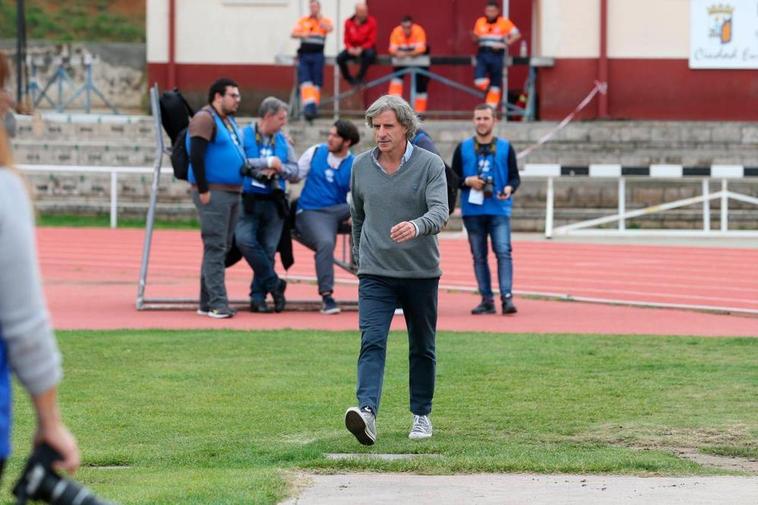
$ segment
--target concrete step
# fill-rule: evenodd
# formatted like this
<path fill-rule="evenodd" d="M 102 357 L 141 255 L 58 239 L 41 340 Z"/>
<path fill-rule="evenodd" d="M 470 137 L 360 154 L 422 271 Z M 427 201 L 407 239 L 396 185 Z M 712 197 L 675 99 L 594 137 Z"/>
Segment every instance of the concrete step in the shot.
<path fill-rule="evenodd" d="M 155 146 L 147 144 L 112 143 L 99 141 L 83 141 L 79 142 L 59 141 L 40 141 L 15 139 L 12 143 L 16 162 L 22 164 L 74 165 L 115 166 L 152 166 L 155 159 Z"/>
<path fill-rule="evenodd" d="M 707 166 L 716 163 L 751 164 L 755 158 L 755 150 L 758 145 L 758 126 L 750 123 L 662 122 L 593 122 L 572 122 L 522 161 L 532 163 L 586 164 L 593 163 L 621 163 L 627 165 L 648 165 L 654 163 L 672 163 Z M 22 159 L 27 157 L 24 150 L 37 144 L 60 142 L 62 147 L 68 143 L 72 146 L 93 143 L 116 146 L 124 144 L 148 151 L 154 150 L 155 136 L 152 117 L 146 116 L 99 116 L 50 114 L 42 117 L 19 117 L 17 144 Z M 456 145 L 473 132 L 470 121 L 430 121 L 424 125 L 436 142 L 445 160 L 449 162 Z M 498 124 L 497 134 L 509 139 L 517 150 L 525 149 L 555 129 L 557 123 L 549 122 L 524 123 L 510 122 Z M 325 140 L 332 121 L 321 118 L 312 125 L 299 121 L 289 124 L 288 131 L 299 154 L 309 146 Z M 357 150 L 368 148 L 371 144 L 370 131 L 361 127 L 363 141 Z M 239 125 L 248 124 L 253 118 L 238 118 Z"/>

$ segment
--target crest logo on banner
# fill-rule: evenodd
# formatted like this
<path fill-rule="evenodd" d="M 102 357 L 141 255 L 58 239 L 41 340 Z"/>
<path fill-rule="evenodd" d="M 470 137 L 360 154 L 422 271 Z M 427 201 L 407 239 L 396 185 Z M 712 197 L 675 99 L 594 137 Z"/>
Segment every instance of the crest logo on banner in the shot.
<path fill-rule="evenodd" d="M 690 8 L 690 38 L 689 69 L 758 69 L 758 0 L 689 0 Z"/>
<path fill-rule="evenodd" d="M 729 44 L 732 40 L 732 28 L 734 7 L 727 4 L 710 5 L 707 9 L 711 23 L 709 33 L 709 37 L 719 39 L 721 44 Z"/>

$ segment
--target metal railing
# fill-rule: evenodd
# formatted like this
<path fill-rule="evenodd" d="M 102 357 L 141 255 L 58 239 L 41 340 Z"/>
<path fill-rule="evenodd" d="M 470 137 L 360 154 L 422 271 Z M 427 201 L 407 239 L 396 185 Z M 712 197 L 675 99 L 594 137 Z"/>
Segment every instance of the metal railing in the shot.
<path fill-rule="evenodd" d="M 410 104 L 414 103 L 416 92 L 416 79 L 421 75 L 458 91 L 482 99 L 486 96 L 480 89 L 465 85 L 427 69 L 431 66 L 475 66 L 475 56 L 464 56 L 424 55 L 411 58 L 396 58 L 384 55 L 378 57 L 374 65 L 404 67 L 344 92 L 340 92 L 340 79 L 335 57 L 327 57 L 324 62 L 335 66 L 332 95 L 321 100 L 322 105 L 332 104 L 332 113 L 335 118 L 339 118 L 341 101 L 363 91 L 386 83 L 395 78 L 402 78 L 406 75 L 410 75 Z M 507 56 L 504 68 L 504 91 L 508 90 L 507 68 L 516 65 L 526 65 L 530 68 L 526 82 L 527 100 L 524 108 L 507 102 L 508 92 L 502 94 L 502 112 L 504 116 L 520 116 L 526 121 L 536 120 L 536 83 L 539 67 L 551 67 L 554 63 L 553 58 L 539 57 L 515 57 Z M 294 81 L 290 96 L 290 111 L 293 118 L 299 117 L 301 109 L 298 78 L 295 70 Z M 276 55 L 276 64 L 297 66 L 297 58 L 287 55 Z M 427 111 L 432 114 L 437 111 Z"/>
<path fill-rule="evenodd" d="M 120 174 L 148 174 L 153 173 L 155 169 L 153 167 L 139 166 L 94 166 L 72 165 L 38 165 L 22 164 L 16 166 L 20 171 L 30 173 L 85 173 L 108 174 L 110 177 L 109 203 L 110 227 L 115 229 L 118 225 L 118 209 L 119 203 L 118 186 Z M 168 167 L 162 169 L 160 175 L 173 175 L 172 168 Z"/>
<path fill-rule="evenodd" d="M 547 239 L 556 236 L 581 235 L 586 236 L 634 236 L 729 237 L 749 238 L 758 237 L 758 229 L 729 230 L 729 199 L 758 206 L 758 198 L 728 190 L 728 180 L 738 180 L 748 182 L 758 182 L 758 177 L 745 177 L 746 170 L 741 166 L 714 165 L 707 169 L 708 174 L 704 176 L 687 176 L 683 167 L 675 165 L 652 165 L 647 169 L 648 173 L 640 176 L 625 176 L 621 165 L 600 164 L 577 168 L 587 169 L 585 174 L 575 176 L 571 168 L 553 164 L 527 164 L 521 174 L 522 179 L 542 178 L 546 179 L 545 234 Z M 555 183 L 556 179 L 562 181 L 577 180 L 583 183 L 590 179 L 617 180 L 617 210 L 614 214 L 555 227 Z M 701 181 L 701 195 L 633 210 L 626 209 L 627 182 L 650 180 Z M 689 229 L 629 229 L 626 220 L 698 204 L 702 205 L 702 226 L 701 230 Z M 718 230 L 712 229 L 710 203 L 713 199 L 720 201 Z M 710 182 L 720 181 L 721 190 L 711 194 Z M 598 227 L 616 222 L 616 229 Z M 702 171 L 702 168 L 692 168 L 693 171 Z"/>

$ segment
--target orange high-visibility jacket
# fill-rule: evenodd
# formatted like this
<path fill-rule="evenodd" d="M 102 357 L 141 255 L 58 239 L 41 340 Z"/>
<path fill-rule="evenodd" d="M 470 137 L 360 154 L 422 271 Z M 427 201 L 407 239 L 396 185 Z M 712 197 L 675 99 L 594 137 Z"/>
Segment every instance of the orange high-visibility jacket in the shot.
<path fill-rule="evenodd" d="M 412 51 L 416 54 L 424 54 L 426 51 L 426 35 L 424 30 L 420 25 L 413 23 L 411 29 L 411 34 L 407 38 L 401 24 L 393 29 L 390 38 L 389 53 L 395 55 L 399 50 L 406 51 Z"/>
<path fill-rule="evenodd" d="M 478 39 L 479 48 L 491 48 L 497 50 L 502 50 L 507 46 L 506 42 L 506 38 L 513 30 L 517 30 L 516 25 L 507 18 L 499 16 L 494 23 L 489 23 L 486 17 L 482 16 L 476 21 L 473 32 Z"/>
<path fill-rule="evenodd" d="M 310 16 L 306 16 L 299 19 L 293 31 L 293 35 L 302 36 L 306 37 L 301 39 L 301 43 L 305 44 L 324 45 L 328 30 L 321 26 L 323 24 L 328 26 L 331 28 L 333 26 L 332 22 L 329 18 L 323 17 L 320 19 L 316 19 Z"/>

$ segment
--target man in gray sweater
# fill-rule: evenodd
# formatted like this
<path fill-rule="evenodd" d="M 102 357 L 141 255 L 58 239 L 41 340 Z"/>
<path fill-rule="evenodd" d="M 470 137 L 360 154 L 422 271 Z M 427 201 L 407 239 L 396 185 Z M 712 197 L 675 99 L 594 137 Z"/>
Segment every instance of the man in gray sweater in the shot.
<path fill-rule="evenodd" d="M 396 306 L 403 307 L 409 338 L 410 409 L 413 416 L 410 439 L 424 439 L 432 436 L 432 426 L 430 420 L 435 379 L 435 344 L 438 284 L 441 274 L 438 235 L 448 220 L 447 189 L 443 163 L 440 157 L 410 143 L 419 125 L 412 108 L 402 98 L 386 95 L 374 102 L 366 112 L 366 122 L 373 130 L 377 147 L 358 156 L 353 163 L 351 208 L 354 258 L 358 265 L 359 289 L 359 321 L 361 332 L 361 347 L 358 362 L 357 407 L 350 407 L 345 414 L 346 427 L 363 445 L 373 445 L 376 439 L 375 418 L 378 412 L 382 387 L 388 335 Z"/>

